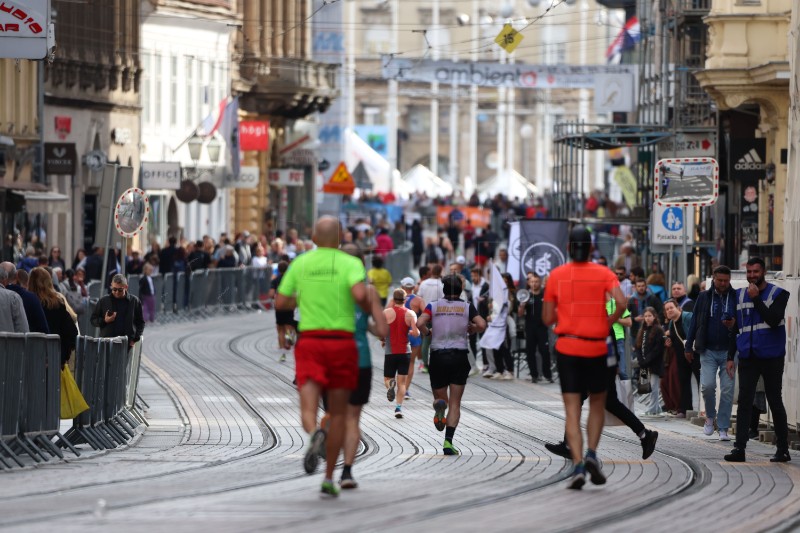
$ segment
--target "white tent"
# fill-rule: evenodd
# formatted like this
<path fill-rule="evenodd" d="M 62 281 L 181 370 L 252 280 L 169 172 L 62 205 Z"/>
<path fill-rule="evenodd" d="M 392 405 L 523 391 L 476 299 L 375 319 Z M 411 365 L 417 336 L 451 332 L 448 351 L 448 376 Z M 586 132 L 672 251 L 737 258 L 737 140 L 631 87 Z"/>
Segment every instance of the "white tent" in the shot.
<path fill-rule="evenodd" d="M 350 172 L 353 173 L 360 162 L 373 184 L 372 192 L 389 192 L 389 176 L 390 164 L 384 157 L 379 154 L 354 132 L 349 129 L 345 129 L 345 164 Z M 398 190 L 394 190 L 396 195 Z"/>
<path fill-rule="evenodd" d="M 423 165 L 419 164 L 413 167 L 403 175 L 403 179 L 407 188 L 412 192 L 424 192 L 428 197 L 443 196 L 448 196 L 453 194 L 453 187 L 437 176 L 429 169 Z"/>
<path fill-rule="evenodd" d="M 481 199 L 491 198 L 498 194 L 502 194 L 510 199 L 519 198 L 526 199 L 537 193 L 537 189 L 535 185 L 528 180 L 514 169 L 506 169 L 488 180 L 478 185 L 478 194 Z"/>

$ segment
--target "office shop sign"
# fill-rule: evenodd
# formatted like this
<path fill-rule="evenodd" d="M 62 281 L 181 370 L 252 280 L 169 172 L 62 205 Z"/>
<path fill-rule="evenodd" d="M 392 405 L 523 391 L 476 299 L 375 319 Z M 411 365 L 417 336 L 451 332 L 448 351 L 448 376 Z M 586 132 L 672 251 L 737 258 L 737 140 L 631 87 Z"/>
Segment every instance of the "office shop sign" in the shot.
<path fill-rule="evenodd" d="M 50 18 L 50 0 L 0 0 L 0 58 L 41 60 L 47 56 L 50 49 L 55 46 L 54 31 Z"/>
<path fill-rule="evenodd" d="M 180 162 L 141 162 L 141 178 L 140 185 L 142 189 L 147 190 L 165 189 L 176 190 L 180 189 L 180 183 L 182 178 Z"/>

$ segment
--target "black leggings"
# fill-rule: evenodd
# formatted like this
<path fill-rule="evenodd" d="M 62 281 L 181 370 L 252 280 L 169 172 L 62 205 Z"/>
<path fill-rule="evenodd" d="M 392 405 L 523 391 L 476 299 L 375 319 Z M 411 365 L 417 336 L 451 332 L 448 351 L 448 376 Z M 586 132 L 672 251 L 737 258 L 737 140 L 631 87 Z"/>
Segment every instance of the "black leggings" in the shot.
<path fill-rule="evenodd" d="M 514 364 L 512 355 L 509 348 L 509 341 L 507 337 L 498 349 L 494 350 L 494 356 L 496 371 L 502 373 L 505 371 L 514 372 Z"/>
<path fill-rule="evenodd" d="M 693 409 L 692 401 L 693 395 L 691 379 L 693 373 L 698 383 L 700 382 L 700 358 L 698 354 L 694 354 L 692 364 L 687 361 L 684 354 L 676 350 L 676 357 L 678 374 L 678 378 L 680 386 L 680 395 L 679 412 L 684 413 Z"/>

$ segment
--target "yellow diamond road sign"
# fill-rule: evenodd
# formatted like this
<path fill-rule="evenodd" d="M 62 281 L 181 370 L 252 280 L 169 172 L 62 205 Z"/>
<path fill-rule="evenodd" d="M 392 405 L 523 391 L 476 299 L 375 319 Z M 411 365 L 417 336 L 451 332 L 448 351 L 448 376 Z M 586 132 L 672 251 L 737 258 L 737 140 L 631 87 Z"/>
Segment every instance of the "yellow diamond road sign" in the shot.
<path fill-rule="evenodd" d="M 503 28 L 494 41 L 503 48 L 508 54 L 512 53 L 522 40 L 524 36 L 507 23 Z"/>

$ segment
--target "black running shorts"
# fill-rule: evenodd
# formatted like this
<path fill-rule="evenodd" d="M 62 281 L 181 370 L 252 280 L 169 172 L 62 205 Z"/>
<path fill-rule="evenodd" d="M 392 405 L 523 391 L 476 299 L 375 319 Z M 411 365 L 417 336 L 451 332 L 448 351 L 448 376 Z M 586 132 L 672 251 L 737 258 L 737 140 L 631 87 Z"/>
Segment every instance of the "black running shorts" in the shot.
<path fill-rule="evenodd" d="M 386 354 L 384 361 L 384 378 L 393 378 L 397 375 L 406 376 L 408 374 L 410 363 L 410 353 L 404 354 Z"/>
<path fill-rule="evenodd" d="M 431 350 L 430 355 L 428 368 L 432 389 L 439 389 L 444 388 L 450 385 L 465 385 L 471 369 L 467 350 Z"/>
<path fill-rule="evenodd" d="M 606 355 L 591 357 L 585 357 L 566 355 L 556 351 L 556 357 L 560 383 L 562 393 L 596 394 L 607 391 L 607 376 Z"/>
<path fill-rule="evenodd" d="M 359 371 L 357 387 L 351 393 L 349 400 L 350 405 L 358 406 L 367 405 L 371 391 L 372 373 L 372 367 L 368 368 L 359 368 Z"/>

